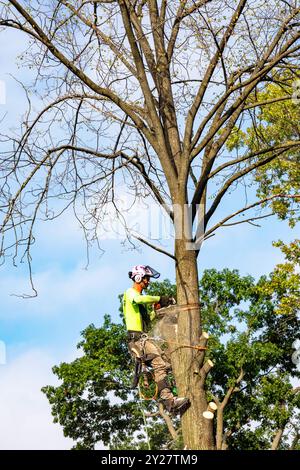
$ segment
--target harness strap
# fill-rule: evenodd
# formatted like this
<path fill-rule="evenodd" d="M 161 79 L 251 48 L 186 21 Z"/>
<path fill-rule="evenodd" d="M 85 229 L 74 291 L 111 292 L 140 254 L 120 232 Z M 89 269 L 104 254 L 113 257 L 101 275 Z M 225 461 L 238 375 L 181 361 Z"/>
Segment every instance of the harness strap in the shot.
<path fill-rule="evenodd" d="M 166 379 L 166 378 L 163 379 L 157 382 L 158 390 L 160 393 L 163 389 L 167 389 L 166 388 L 170 390 L 170 385 Z"/>

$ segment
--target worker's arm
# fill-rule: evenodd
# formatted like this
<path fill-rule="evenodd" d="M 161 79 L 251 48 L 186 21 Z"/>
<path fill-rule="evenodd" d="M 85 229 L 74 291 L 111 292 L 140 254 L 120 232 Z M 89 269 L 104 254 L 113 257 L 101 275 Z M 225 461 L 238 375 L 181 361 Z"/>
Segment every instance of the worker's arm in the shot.
<path fill-rule="evenodd" d="M 135 303 L 140 304 L 151 304 L 158 303 L 160 299 L 160 296 L 142 295 L 137 293 L 134 297 L 133 300 Z"/>

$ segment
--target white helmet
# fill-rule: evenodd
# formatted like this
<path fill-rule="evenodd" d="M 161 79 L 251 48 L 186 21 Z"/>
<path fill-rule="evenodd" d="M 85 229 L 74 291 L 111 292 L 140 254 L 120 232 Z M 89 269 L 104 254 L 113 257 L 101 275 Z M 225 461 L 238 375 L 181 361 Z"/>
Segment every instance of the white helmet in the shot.
<path fill-rule="evenodd" d="M 161 275 L 156 270 L 147 265 L 137 265 L 132 268 L 132 270 L 128 273 L 130 280 L 131 278 L 134 282 L 139 283 L 141 282 L 144 276 L 148 276 L 156 279 Z"/>

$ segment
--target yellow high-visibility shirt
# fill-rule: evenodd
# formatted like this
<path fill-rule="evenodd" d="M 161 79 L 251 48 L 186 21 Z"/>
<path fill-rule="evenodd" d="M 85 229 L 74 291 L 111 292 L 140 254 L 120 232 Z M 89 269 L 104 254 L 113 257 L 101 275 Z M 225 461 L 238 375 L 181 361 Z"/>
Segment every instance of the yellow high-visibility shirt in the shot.
<path fill-rule="evenodd" d="M 137 290 L 132 287 L 125 291 L 123 298 L 123 311 L 125 319 L 127 330 L 136 331 L 145 331 L 146 316 L 149 316 L 149 314 L 147 311 L 147 306 L 159 302 L 161 296 L 156 296 L 144 295 L 140 294 Z M 153 320 L 155 316 L 155 311 L 152 309 L 150 313 L 150 320 Z"/>

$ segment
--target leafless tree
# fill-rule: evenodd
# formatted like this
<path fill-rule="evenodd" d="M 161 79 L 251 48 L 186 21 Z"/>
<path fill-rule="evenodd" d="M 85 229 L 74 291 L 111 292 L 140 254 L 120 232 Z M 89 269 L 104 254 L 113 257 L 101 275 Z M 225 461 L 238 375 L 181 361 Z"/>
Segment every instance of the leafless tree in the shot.
<path fill-rule="evenodd" d="M 121 190 L 126 186 L 134 199 L 149 197 L 163 207 L 174 226 L 174 249 L 171 253 L 147 240 L 141 240 L 171 257 L 175 261 L 178 306 L 183 306 L 178 315 L 178 344 L 198 345 L 202 333 L 199 303 L 197 260 L 203 238 L 211 236 L 220 227 L 242 223 L 237 217 L 245 212 L 248 223 L 268 215 L 252 212 L 267 200 L 232 201 L 233 211 L 219 221 L 216 211 L 229 193 L 258 169 L 279 158 L 290 149 L 300 147 L 298 138 L 276 145 L 267 145 L 252 153 L 241 147 L 234 157 L 226 148 L 226 143 L 233 130 L 255 120 L 255 111 L 265 104 L 257 99 L 259 90 L 271 81 L 279 80 L 284 70 L 299 77 L 300 1 L 262 0 L 50 0 L 0 1 L 0 27 L 20 30 L 29 40 L 29 46 L 19 60 L 34 70 L 35 80 L 29 89 L 25 88 L 30 106 L 22 124 L 21 134 L 2 136 L 1 173 L 1 256 L 27 257 L 30 264 L 30 248 L 34 240 L 34 227 L 37 220 L 55 218 L 71 206 L 85 231 L 88 242 L 97 239 L 98 227 L 103 222 L 105 204 L 110 203 L 124 223 L 128 222 L 118 206 Z M 207 409 L 205 379 L 209 369 L 204 353 L 195 348 L 177 347 L 172 354 L 172 362 L 180 394 L 190 396 L 191 406 L 181 418 L 184 441 L 187 449 L 211 449 L 215 447 L 212 421 L 204 418 L 202 413 Z M 283 86 L 282 100 L 291 99 L 292 89 Z M 180 213 L 190 212 L 188 231 Z M 287 198 L 291 194 L 280 194 L 275 197 Z M 35 115 L 32 100 L 39 110 Z"/>

